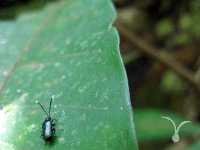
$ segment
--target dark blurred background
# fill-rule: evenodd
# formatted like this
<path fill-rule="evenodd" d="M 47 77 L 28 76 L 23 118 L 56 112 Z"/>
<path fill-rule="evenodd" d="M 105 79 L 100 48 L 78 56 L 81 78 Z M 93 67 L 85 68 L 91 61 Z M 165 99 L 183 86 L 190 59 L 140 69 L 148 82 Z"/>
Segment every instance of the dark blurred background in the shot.
<path fill-rule="evenodd" d="M 168 110 L 200 122 L 199 95 L 200 97 L 200 61 L 199 57 L 200 51 L 200 1 L 198 0 L 116 0 L 112 0 L 117 10 L 117 18 L 113 25 L 118 29 L 120 37 L 120 49 L 127 73 L 129 84 L 131 100 L 133 110 L 136 109 L 150 108 L 155 109 Z M 56 0 L 2 0 L 0 4 L 0 16 L 1 20 L 14 20 L 18 15 L 24 11 L 29 11 L 41 8 L 48 2 Z M 139 142 L 140 149 L 158 149 L 158 143 L 145 143 Z M 160 142 L 160 148 L 168 147 L 169 142 Z M 178 149 L 172 146 L 170 149 Z M 184 145 L 186 143 L 179 143 Z"/>
<path fill-rule="evenodd" d="M 138 109 L 142 110 L 147 108 L 158 110 L 156 109 L 172 112 L 184 117 L 189 118 L 198 122 L 200 121 L 199 97 L 200 91 L 199 83 L 200 79 L 200 29 L 200 0 L 135 0 L 114 0 L 117 11 L 117 18 L 113 25 L 118 29 L 120 37 L 120 49 L 126 69 L 129 82 L 130 93 L 133 110 Z M 196 140 L 193 136 L 175 144 L 171 140 L 156 142 L 156 140 L 149 142 L 139 142 L 139 148 L 144 150 L 153 149 L 160 149 L 171 150 L 184 149 Z"/>

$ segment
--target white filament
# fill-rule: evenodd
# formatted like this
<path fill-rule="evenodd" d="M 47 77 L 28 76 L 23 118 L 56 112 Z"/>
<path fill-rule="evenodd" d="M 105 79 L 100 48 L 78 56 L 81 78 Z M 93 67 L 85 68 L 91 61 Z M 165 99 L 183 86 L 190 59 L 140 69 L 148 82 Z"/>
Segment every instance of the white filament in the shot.
<path fill-rule="evenodd" d="M 164 118 L 170 120 L 174 126 L 175 130 L 175 134 L 172 136 L 172 140 L 175 142 L 178 142 L 179 141 L 179 137 L 178 132 L 181 126 L 185 124 L 185 123 L 189 123 L 191 121 L 184 121 L 179 125 L 177 129 L 176 130 L 176 126 L 174 122 L 171 118 L 162 116 L 162 118 Z"/>

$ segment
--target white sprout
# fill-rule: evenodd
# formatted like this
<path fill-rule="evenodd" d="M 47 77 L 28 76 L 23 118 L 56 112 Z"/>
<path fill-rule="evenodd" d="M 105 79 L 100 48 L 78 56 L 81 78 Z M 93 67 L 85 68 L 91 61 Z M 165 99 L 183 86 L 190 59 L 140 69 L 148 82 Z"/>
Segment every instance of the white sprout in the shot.
<path fill-rule="evenodd" d="M 179 141 L 179 137 L 178 132 L 181 126 L 185 124 L 185 123 L 189 123 L 191 121 L 183 121 L 178 127 L 176 131 L 176 126 L 174 122 L 171 118 L 162 116 L 162 118 L 164 118 L 170 120 L 174 126 L 175 130 L 175 134 L 172 136 L 172 140 L 175 142 L 178 142 Z"/>

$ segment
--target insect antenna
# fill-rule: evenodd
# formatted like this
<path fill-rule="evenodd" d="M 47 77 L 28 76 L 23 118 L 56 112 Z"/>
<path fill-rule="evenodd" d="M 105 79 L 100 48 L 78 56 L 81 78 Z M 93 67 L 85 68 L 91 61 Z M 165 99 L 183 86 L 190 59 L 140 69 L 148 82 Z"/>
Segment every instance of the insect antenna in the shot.
<path fill-rule="evenodd" d="M 52 99 L 53 99 L 55 95 L 53 95 L 50 102 L 49 115 L 50 116 L 51 105 Z"/>
<path fill-rule="evenodd" d="M 46 112 L 41 104 L 37 101 L 34 101 L 39 104 L 47 115 L 48 116 L 47 112 Z"/>

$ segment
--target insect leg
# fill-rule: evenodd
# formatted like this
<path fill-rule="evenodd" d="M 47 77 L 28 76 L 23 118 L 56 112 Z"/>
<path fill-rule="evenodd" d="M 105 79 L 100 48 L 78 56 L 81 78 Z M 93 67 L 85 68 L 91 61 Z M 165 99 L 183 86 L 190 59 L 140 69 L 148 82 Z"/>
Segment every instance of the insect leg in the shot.
<path fill-rule="evenodd" d="M 45 141 L 43 138 L 43 134 L 41 134 L 40 137 Z"/>
<path fill-rule="evenodd" d="M 52 133 L 53 131 L 55 135 L 55 128 L 52 128 Z"/>
<path fill-rule="evenodd" d="M 62 127 L 56 124 L 52 124 L 52 126 L 56 126 L 55 125 L 59 127 L 59 128 Z M 58 120 L 58 118 L 56 119 L 54 118 L 50 121 L 53 122 L 53 120 Z M 63 128 L 60 130 L 64 130 L 64 128 Z"/>
<path fill-rule="evenodd" d="M 50 121 L 53 122 L 53 120 L 59 120 L 54 118 Z"/>
<path fill-rule="evenodd" d="M 52 128 L 52 134 L 53 136 L 57 136 L 59 135 L 55 134 L 55 128 Z"/>

